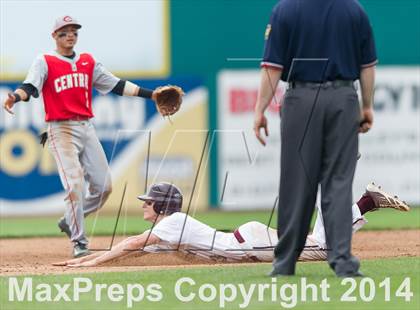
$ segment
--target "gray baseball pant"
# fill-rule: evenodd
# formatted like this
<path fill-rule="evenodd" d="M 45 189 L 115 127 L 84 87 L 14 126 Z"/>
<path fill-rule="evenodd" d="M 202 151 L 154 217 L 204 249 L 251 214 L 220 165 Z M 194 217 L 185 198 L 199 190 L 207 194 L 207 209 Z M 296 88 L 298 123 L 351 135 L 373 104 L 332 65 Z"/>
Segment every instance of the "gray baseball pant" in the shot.
<path fill-rule="evenodd" d="M 94 128 L 91 122 L 87 120 L 81 121 L 64 121 L 50 122 L 48 126 L 48 143 L 50 151 L 55 159 L 62 184 L 66 192 L 65 201 L 66 206 L 65 213 L 65 219 L 71 230 L 71 241 L 86 244 L 88 243 L 85 233 L 84 222 L 84 217 L 102 207 L 112 190 L 111 180 L 108 163 L 103 149 L 98 139 Z"/>

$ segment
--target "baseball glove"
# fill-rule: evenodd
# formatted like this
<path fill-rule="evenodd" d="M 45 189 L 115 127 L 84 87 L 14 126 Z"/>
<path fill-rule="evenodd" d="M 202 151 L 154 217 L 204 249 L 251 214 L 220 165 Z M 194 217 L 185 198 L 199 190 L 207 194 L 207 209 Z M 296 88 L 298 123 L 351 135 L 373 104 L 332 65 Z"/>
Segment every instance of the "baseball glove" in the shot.
<path fill-rule="evenodd" d="M 168 85 L 159 87 L 154 91 L 156 98 L 155 100 L 157 108 L 159 112 L 162 116 L 168 116 L 172 115 L 177 112 L 180 108 L 182 102 L 182 98 L 184 94 L 183 90 L 179 86 Z"/>

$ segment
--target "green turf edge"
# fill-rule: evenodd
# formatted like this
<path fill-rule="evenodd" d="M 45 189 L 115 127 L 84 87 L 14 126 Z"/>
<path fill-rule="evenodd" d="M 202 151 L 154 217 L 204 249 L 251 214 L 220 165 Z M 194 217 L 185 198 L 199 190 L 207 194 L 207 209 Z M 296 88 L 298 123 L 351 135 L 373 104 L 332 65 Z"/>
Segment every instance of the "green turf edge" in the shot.
<path fill-rule="evenodd" d="M 42 237 L 65 236 L 57 228 L 57 218 L 53 217 L 42 217 L 38 218 L 0 218 L 0 238 L 37 237 Z M 366 216 L 369 222 L 362 230 L 420 229 L 420 208 L 413 208 L 408 212 L 400 212 L 388 209 L 375 212 L 369 212 Z M 194 217 L 217 229 L 224 230 L 233 230 L 242 224 L 249 221 L 255 220 L 267 224 L 269 220 L 270 211 L 238 212 L 231 212 L 218 211 L 214 212 L 197 213 Z M 99 214 L 95 223 L 95 218 L 94 214 L 86 219 L 86 230 L 89 236 L 95 236 L 112 235 L 116 221 L 116 217 L 108 215 L 103 215 Z M 134 216 L 122 217 L 118 220 L 117 235 L 131 235 L 138 234 L 149 228 L 151 224 L 142 220 L 141 214 Z M 271 222 L 272 227 L 276 227 L 276 217 L 274 216 Z"/>
<path fill-rule="evenodd" d="M 203 302 L 197 297 L 191 302 L 182 303 L 175 297 L 174 288 L 176 281 L 183 277 L 188 277 L 197 282 L 195 286 L 183 285 L 182 294 L 187 295 L 192 292 L 197 294 L 201 285 L 207 283 L 214 284 L 218 293 L 221 284 L 234 284 L 239 291 L 238 284 L 242 283 L 248 290 L 251 284 L 265 283 L 269 285 L 275 283 L 278 288 L 287 283 L 299 283 L 298 291 L 301 291 L 301 277 L 305 276 L 307 282 L 319 285 L 324 278 L 330 286 L 328 290 L 329 302 L 321 302 L 321 293 L 317 294 L 318 302 L 303 302 L 299 301 L 294 309 L 350 309 L 354 310 L 363 309 L 420 309 L 420 262 L 419 257 L 404 257 L 406 258 L 367 260 L 362 262 L 362 269 L 367 277 L 371 277 L 376 289 L 375 299 L 370 302 L 360 301 L 360 278 L 356 279 L 357 287 L 351 296 L 358 296 L 359 302 L 340 302 L 339 299 L 350 286 L 350 284 L 341 285 L 342 279 L 336 278 L 325 262 L 305 263 L 298 264 L 297 272 L 298 276 L 288 277 L 283 277 L 273 280 L 265 275 L 271 270 L 270 264 L 260 264 L 241 266 L 225 266 L 142 271 L 136 272 L 120 272 L 33 276 L 34 284 L 45 283 L 73 283 L 74 277 L 87 277 L 95 284 L 104 283 L 108 284 L 117 283 L 125 287 L 129 283 L 137 283 L 146 288 L 149 284 L 155 283 L 161 285 L 162 300 L 158 302 L 152 302 L 145 299 L 134 304 L 133 309 L 220 309 L 219 292 L 215 301 L 209 302 Z M 0 277 L 0 302 L 1 309 L 58 309 L 62 310 L 71 309 L 125 309 L 127 305 L 127 300 L 125 296 L 121 302 L 113 302 L 108 300 L 104 291 L 99 302 L 95 302 L 94 293 L 82 295 L 79 302 L 39 302 L 35 303 L 27 302 L 8 302 L 8 277 Z M 278 302 L 272 302 L 270 291 L 265 291 L 263 301 L 258 301 L 257 289 L 250 303 L 245 309 L 277 309 L 285 305 Z M 402 297 L 395 297 L 395 292 L 406 277 L 410 278 L 411 290 L 414 295 L 408 303 Z M 390 278 L 391 288 L 391 301 L 385 302 L 384 289 L 378 287 L 379 283 L 388 277 Z M 224 309 L 236 309 L 244 301 L 238 297 L 234 302 L 227 302 Z M 283 291 L 290 294 L 290 288 Z M 16 277 L 22 282 L 22 277 Z M 299 293 L 298 299 L 302 298 Z M 283 299 L 287 303 L 292 303 L 287 301 Z"/>

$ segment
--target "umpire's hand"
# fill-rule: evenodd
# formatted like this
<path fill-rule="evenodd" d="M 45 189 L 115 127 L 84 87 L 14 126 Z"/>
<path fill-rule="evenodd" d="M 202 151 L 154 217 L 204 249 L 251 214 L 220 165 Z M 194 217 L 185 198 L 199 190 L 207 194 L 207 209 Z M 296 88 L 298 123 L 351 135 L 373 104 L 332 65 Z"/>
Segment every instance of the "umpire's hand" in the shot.
<path fill-rule="evenodd" d="M 266 138 L 269 134 L 268 133 L 268 129 L 267 125 L 268 125 L 267 119 L 264 114 L 260 112 L 256 112 L 255 114 L 254 125 L 254 130 L 256 137 L 264 147 L 267 144 L 260 133 L 260 129 L 263 128 L 264 130 Z"/>
<path fill-rule="evenodd" d="M 365 133 L 370 130 L 373 124 L 373 108 L 371 107 L 367 108 L 363 108 L 361 112 L 361 119 L 359 131 L 361 133 Z"/>

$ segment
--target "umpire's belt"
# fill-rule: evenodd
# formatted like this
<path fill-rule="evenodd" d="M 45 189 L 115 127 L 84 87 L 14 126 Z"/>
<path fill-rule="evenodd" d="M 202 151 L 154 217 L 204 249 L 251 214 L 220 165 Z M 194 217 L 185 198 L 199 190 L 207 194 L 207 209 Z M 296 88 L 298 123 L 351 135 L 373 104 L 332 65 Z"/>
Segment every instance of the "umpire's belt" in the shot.
<path fill-rule="evenodd" d="M 331 87 L 335 88 L 344 87 L 353 87 L 354 89 L 354 82 L 350 80 L 336 80 L 332 81 L 328 81 L 320 83 L 312 82 L 304 82 L 298 81 L 290 82 L 288 87 L 293 89 L 296 88 L 327 88 Z"/>

